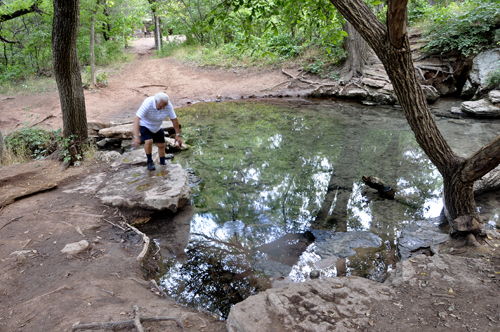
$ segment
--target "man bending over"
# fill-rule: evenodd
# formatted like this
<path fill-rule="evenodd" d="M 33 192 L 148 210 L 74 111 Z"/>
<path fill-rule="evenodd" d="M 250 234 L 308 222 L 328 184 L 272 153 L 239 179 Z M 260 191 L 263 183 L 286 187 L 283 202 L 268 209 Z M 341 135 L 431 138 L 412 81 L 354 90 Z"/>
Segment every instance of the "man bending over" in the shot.
<path fill-rule="evenodd" d="M 147 158 L 147 170 L 155 170 L 155 166 L 152 157 L 152 149 L 153 141 L 157 146 L 161 165 L 165 165 L 165 135 L 164 131 L 161 127 L 164 120 L 168 116 L 173 123 L 176 135 L 175 140 L 178 145 L 182 147 L 182 141 L 180 137 L 180 132 L 179 123 L 172 105 L 167 94 L 161 92 L 145 99 L 136 114 L 133 126 L 133 135 L 132 146 L 135 148 L 139 146 L 142 140 L 144 143 L 144 147 Z"/>

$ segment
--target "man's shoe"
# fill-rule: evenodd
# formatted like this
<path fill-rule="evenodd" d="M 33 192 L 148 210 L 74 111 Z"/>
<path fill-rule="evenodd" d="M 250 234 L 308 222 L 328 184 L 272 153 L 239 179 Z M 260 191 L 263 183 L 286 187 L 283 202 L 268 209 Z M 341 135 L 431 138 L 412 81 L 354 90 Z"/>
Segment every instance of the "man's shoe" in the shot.
<path fill-rule="evenodd" d="M 156 168 L 153 162 L 154 161 L 148 161 L 147 164 L 147 169 L 151 171 L 154 171 Z"/>

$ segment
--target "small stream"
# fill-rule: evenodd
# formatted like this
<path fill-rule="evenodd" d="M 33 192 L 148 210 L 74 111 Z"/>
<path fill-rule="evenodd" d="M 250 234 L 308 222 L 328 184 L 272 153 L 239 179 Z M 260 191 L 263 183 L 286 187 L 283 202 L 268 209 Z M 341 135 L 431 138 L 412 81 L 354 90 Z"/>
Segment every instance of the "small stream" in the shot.
<path fill-rule="evenodd" d="M 186 169 L 193 169 L 202 182 L 193 187 L 192 210 L 184 210 L 184 223 L 164 238 L 158 237 L 154 240 L 161 246 L 178 233 L 185 234 L 185 239 L 178 241 L 177 254 L 167 250 L 162 251 L 158 281 L 167 294 L 179 303 L 209 312 L 224 320 L 233 305 L 252 295 L 270 288 L 319 277 L 343 275 L 354 275 L 382 281 L 398 260 L 396 247 L 401 229 L 414 221 L 440 216 L 442 206 L 440 196 L 442 185 L 441 176 L 417 144 L 400 108 L 389 106 L 368 107 L 353 103 L 324 100 L 316 101 L 296 100 L 288 101 L 203 103 L 176 111 L 183 125 L 183 134 L 192 148 L 176 156 L 174 160 Z M 436 117 L 436 121 L 444 136 L 457 154 L 467 156 L 498 135 L 498 120 L 456 119 Z M 398 189 L 398 200 L 388 200 L 381 197 L 361 181 L 362 175 L 378 177 Z M 500 211 L 496 195 L 486 195 L 478 201 L 482 215 L 488 217 L 492 226 L 499 224 Z M 331 238 L 335 231 L 358 241 L 361 245 L 349 251 L 341 245 L 332 255 L 325 251 L 324 240 Z M 431 107 L 444 111 L 460 104 L 459 100 L 443 100 Z"/>

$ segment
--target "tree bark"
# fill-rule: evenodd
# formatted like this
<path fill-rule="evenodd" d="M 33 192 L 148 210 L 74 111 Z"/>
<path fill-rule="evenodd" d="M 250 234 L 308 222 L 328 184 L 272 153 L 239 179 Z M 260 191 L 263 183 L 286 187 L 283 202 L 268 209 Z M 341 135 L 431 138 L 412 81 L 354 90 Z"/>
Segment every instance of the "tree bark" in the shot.
<path fill-rule="evenodd" d="M 63 137 L 69 137 L 73 135 L 77 136 L 79 140 L 84 140 L 88 138 L 84 95 L 76 46 L 78 32 L 79 16 L 79 0 L 53 0 L 54 12 L 52 39 L 52 46 L 54 71 L 59 93 L 63 122 Z"/>
<path fill-rule="evenodd" d="M 354 77 L 358 77 L 363 76 L 364 70 L 369 58 L 370 47 L 362 37 L 356 30 L 348 20 L 345 25 L 344 30 L 347 32 L 348 36 L 344 41 L 345 48 L 348 53 L 348 57 L 341 71 L 341 75 L 344 82 L 348 82 Z"/>
<path fill-rule="evenodd" d="M 390 79 L 408 122 L 415 135 L 417 142 L 440 172 L 443 178 L 444 186 L 443 197 L 446 215 L 454 234 L 453 220 L 459 217 L 468 215 L 478 217 L 477 209 L 473 194 L 473 183 L 477 176 L 462 177 L 464 166 L 471 165 L 469 161 L 456 155 L 441 134 L 430 111 L 423 91 L 418 81 L 412 59 L 410 45 L 404 26 L 406 22 L 406 6 L 407 0 L 389 0 L 388 23 L 388 30 L 384 27 L 362 0 L 329 0 L 343 16 L 353 25 L 375 52 L 383 64 Z M 474 167 L 482 169 L 484 173 L 494 168 L 500 162 L 498 154 L 492 156 L 500 145 L 498 138 L 486 148 L 474 156 L 481 153 L 482 157 L 475 157 Z"/>
<path fill-rule="evenodd" d="M 90 32 L 90 65 L 91 73 L 90 82 L 91 88 L 95 88 L 97 82 L 96 81 L 95 57 L 95 11 L 91 13 Z"/>

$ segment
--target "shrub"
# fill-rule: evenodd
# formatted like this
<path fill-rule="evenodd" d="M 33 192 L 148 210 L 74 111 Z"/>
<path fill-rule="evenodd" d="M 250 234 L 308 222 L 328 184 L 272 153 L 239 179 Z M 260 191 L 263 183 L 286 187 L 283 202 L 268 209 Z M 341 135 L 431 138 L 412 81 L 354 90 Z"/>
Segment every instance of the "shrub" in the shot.
<path fill-rule="evenodd" d="M 54 152 L 57 148 L 57 144 L 56 140 L 59 135 L 60 137 L 60 131 L 53 131 L 36 128 L 22 128 L 21 130 L 13 132 L 5 137 L 5 144 L 7 149 L 11 151 L 12 154 L 19 157 L 26 156 L 35 159 L 40 159 Z"/>
<path fill-rule="evenodd" d="M 431 24 L 428 31 L 424 34 L 428 43 L 425 48 L 426 52 L 431 53 L 439 52 L 444 53 L 455 50 L 459 51 L 466 56 L 478 53 L 489 46 L 493 44 L 493 31 L 495 26 L 500 23 L 500 7 L 497 0 L 475 1 L 469 0 L 459 5 L 452 3 L 449 6 L 438 9 L 431 14 Z"/>

